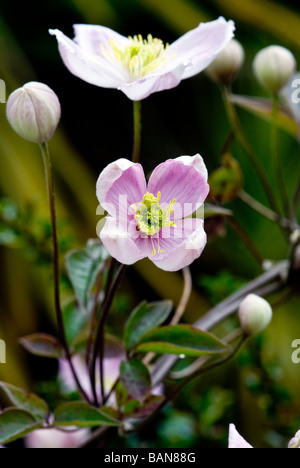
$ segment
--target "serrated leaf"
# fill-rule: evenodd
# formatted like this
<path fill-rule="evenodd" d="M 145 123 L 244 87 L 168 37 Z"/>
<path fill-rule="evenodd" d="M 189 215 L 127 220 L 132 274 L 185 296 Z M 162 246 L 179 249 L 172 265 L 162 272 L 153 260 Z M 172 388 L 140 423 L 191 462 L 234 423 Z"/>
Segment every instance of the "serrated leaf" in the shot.
<path fill-rule="evenodd" d="M 147 397 L 150 392 L 151 388 L 151 378 L 148 370 L 145 365 L 141 362 L 137 360 L 131 360 L 128 362 L 122 361 L 120 368 L 120 377 L 121 381 L 126 389 L 132 397 L 140 401 L 142 401 Z"/>
<path fill-rule="evenodd" d="M 19 409 L 24 410 L 28 412 L 37 420 L 45 420 L 49 414 L 50 411 L 46 402 L 36 395 L 25 391 L 12 385 L 8 384 L 4 382 L 0 382 L 0 387 L 5 393 L 9 399 L 12 404 Z"/>
<path fill-rule="evenodd" d="M 61 405 L 57 408 L 54 413 L 55 419 L 55 426 L 67 426 L 88 427 L 92 427 L 107 426 L 116 427 L 120 425 L 120 422 L 97 409 L 88 405 L 87 403 L 81 402 L 72 402 Z"/>
<path fill-rule="evenodd" d="M 50 335 L 39 333 L 41 334 L 33 334 L 19 339 L 20 344 L 29 352 L 34 355 L 48 358 L 59 359 L 64 357 L 62 347 L 58 340 L 54 337 Z"/>
<path fill-rule="evenodd" d="M 124 407 L 123 414 L 125 417 L 136 418 L 138 419 L 147 417 L 154 413 L 161 404 L 166 398 L 162 396 L 150 395 L 143 401 L 145 402 L 141 403 L 137 400 L 132 400 L 127 403 Z"/>
<path fill-rule="evenodd" d="M 141 352 L 153 352 L 157 354 L 166 354 L 183 355 L 187 357 L 199 357 L 203 355 L 220 354 L 230 351 L 231 348 L 213 335 L 190 326 L 186 325 L 178 325 L 174 326 L 168 326 L 156 329 L 150 332 L 143 337 L 135 350 Z"/>
<path fill-rule="evenodd" d="M 85 312 L 88 306 L 89 296 L 91 289 L 95 283 L 97 277 L 109 255 L 101 243 L 96 241 L 90 240 L 87 245 L 86 249 L 75 250 L 70 252 L 66 257 L 66 265 L 68 273 L 74 289 L 75 294 L 79 304 Z"/>
<path fill-rule="evenodd" d="M 173 305 L 171 301 L 161 301 L 152 303 L 143 302 L 136 307 L 129 318 L 125 328 L 125 345 L 128 350 L 134 347 L 145 334 L 165 322 L 171 313 Z"/>
<path fill-rule="evenodd" d="M 10 408 L 3 411 L 0 415 L 0 444 L 6 444 L 14 441 L 18 439 L 23 437 L 34 430 L 42 427 L 42 424 L 37 422 L 31 414 L 26 411 L 13 408 Z"/>

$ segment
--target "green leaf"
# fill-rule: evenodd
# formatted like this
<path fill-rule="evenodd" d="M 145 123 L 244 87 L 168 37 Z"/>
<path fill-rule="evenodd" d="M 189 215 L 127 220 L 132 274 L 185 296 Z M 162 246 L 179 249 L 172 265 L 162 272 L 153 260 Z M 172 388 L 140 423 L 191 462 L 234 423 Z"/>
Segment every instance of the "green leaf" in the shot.
<path fill-rule="evenodd" d="M 69 253 L 66 257 L 66 265 L 68 273 L 74 289 L 77 300 L 85 312 L 88 306 L 89 295 L 99 273 L 103 267 L 105 262 L 109 256 L 102 244 L 97 241 L 90 240 L 87 245 L 86 249 L 76 250 Z"/>
<path fill-rule="evenodd" d="M 222 157 L 222 166 L 213 172 L 210 176 L 208 181 L 210 188 L 210 197 L 215 199 L 224 203 L 231 201 L 237 197 L 242 187 L 243 183 L 243 178 L 241 170 L 238 162 L 234 159 L 230 153 L 225 153 Z"/>
<path fill-rule="evenodd" d="M 19 340 L 20 344 L 29 352 L 34 355 L 49 358 L 58 359 L 63 358 L 63 350 L 61 345 L 58 340 L 54 337 L 50 335 L 44 334 L 33 334 L 28 336 L 24 337 Z"/>
<path fill-rule="evenodd" d="M 78 305 L 77 301 L 73 300 L 66 305 L 63 310 L 63 316 L 65 327 L 66 332 L 67 340 L 70 345 L 73 345 L 75 341 L 83 330 L 88 321 L 89 317 L 88 314 L 84 314 L 82 310 Z"/>
<path fill-rule="evenodd" d="M 165 399 L 165 397 L 161 396 L 149 395 L 142 404 L 136 399 L 129 401 L 124 407 L 123 413 L 125 417 L 135 418 L 139 419 L 140 418 L 144 418 L 149 416 L 155 411 L 156 411 L 161 404 Z"/>
<path fill-rule="evenodd" d="M 9 399 L 11 403 L 19 409 L 24 410 L 28 412 L 37 420 L 44 420 L 49 416 L 50 411 L 46 402 L 36 395 L 31 393 L 29 393 L 24 390 L 11 385 L 4 382 L 0 382 L 0 387 L 5 393 Z"/>
<path fill-rule="evenodd" d="M 125 345 L 128 350 L 133 348 L 146 333 L 164 323 L 170 314 L 173 306 L 171 300 L 151 303 L 143 302 L 134 309 L 125 327 Z"/>
<path fill-rule="evenodd" d="M 10 408 L 3 411 L 0 415 L 0 444 L 6 444 L 23 437 L 34 430 L 42 427 L 42 424 L 37 422 L 31 414 L 23 410 L 12 408 Z"/>
<path fill-rule="evenodd" d="M 88 427 L 109 426 L 116 427 L 120 425 L 120 422 L 97 409 L 88 405 L 87 403 L 81 402 L 72 402 L 61 405 L 57 408 L 54 413 L 56 426 L 67 426 Z"/>
<path fill-rule="evenodd" d="M 213 335 L 187 325 L 177 325 L 175 326 L 168 326 L 156 329 L 150 332 L 142 338 L 136 349 L 139 352 L 153 352 L 157 354 L 166 354 L 183 355 L 187 357 L 199 357 L 203 355 L 218 354 L 228 352 L 231 348 Z"/>
<path fill-rule="evenodd" d="M 270 122 L 271 122 L 273 118 L 273 108 L 272 101 L 270 100 L 259 98 L 255 98 L 236 95 L 231 95 L 231 101 L 235 104 L 244 109 Z M 297 139 L 299 132 L 299 128 L 288 109 L 281 105 L 275 122 L 277 126 L 291 135 Z"/>
<path fill-rule="evenodd" d="M 142 401 L 147 397 L 150 392 L 151 388 L 151 378 L 148 370 L 144 364 L 137 360 L 132 360 L 128 362 L 122 361 L 120 369 L 120 377 L 121 381 L 126 389 L 132 397 L 140 401 Z"/>

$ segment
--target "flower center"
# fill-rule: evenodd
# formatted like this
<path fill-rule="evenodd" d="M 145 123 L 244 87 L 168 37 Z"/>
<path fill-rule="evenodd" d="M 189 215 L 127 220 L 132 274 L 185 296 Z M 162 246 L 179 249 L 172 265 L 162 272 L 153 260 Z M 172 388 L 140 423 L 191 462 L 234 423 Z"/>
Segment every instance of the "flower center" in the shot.
<path fill-rule="evenodd" d="M 170 221 L 170 216 L 173 212 L 173 206 L 176 202 L 176 199 L 170 202 L 168 206 L 165 209 L 159 204 L 161 195 L 159 191 L 157 197 L 147 191 L 142 200 L 138 205 L 139 206 L 133 205 L 132 206 L 136 214 L 134 216 L 137 222 L 137 229 L 142 232 L 150 236 L 157 234 L 164 227 L 175 227 L 174 221 Z M 159 252 L 163 252 L 159 246 L 159 240 L 158 242 L 157 249 Z M 156 249 L 153 243 L 153 256 L 155 255 Z"/>
<path fill-rule="evenodd" d="M 120 48 L 115 41 L 111 41 L 111 45 L 114 53 L 115 59 L 123 65 L 127 69 L 132 80 L 133 80 L 143 77 L 161 64 L 166 60 L 166 56 L 165 52 L 167 51 L 169 46 L 168 44 L 164 45 L 163 41 L 153 37 L 149 34 L 145 40 L 141 35 L 129 37 L 129 43 L 124 48 Z"/>

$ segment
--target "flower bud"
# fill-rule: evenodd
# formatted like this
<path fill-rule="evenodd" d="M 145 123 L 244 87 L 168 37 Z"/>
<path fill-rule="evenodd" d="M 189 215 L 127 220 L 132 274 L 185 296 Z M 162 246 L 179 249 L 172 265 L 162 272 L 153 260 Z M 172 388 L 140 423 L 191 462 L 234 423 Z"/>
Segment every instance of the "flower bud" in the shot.
<path fill-rule="evenodd" d="M 61 116 L 61 110 L 60 103 L 56 95 L 47 85 L 36 82 L 30 82 L 13 92 L 9 97 L 6 108 L 7 118 L 11 126 L 20 136 L 29 141 L 40 144 L 48 142 L 52 137 L 55 131 Z"/>
<path fill-rule="evenodd" d="M 253 63 L 254 72 L 258 80 L 264 88 L 265 87 L 270 93 L 275 93 L 281 90 L 288 82 L 296 69 L 296 61 L 292 53 L 286 48 L 279 46 L 270 46 L 260 51 L 256 56 Z"/>
<path fill-rule="evenodd" d="M 256 334 L 264 330 L 268 326 L 271 321 L 272 317 L 272 309 L 270 305 L 267 301 L 260 297 L 254 294 L 250 294 L 244 299 L 240 305 L 238 315 L 244 332 L 248 335 Z"/>
<path fill-rule="evenodd" d="M 292 448 L 300 448 L 300 431 L 298 431 L 294 437 L 289 443 L 288 447 L 289 449 Z"/>
<path fill-rule="evenodd" d="M 232 39 L 224 49 L 220 53 L 216 58 L 206 70 L 206 74 L 214 81 L 220 83 L 227 84 L 233 81 L 243 64 L 245 57 L 244 49 L 240 43 L 236 40 Z"/>

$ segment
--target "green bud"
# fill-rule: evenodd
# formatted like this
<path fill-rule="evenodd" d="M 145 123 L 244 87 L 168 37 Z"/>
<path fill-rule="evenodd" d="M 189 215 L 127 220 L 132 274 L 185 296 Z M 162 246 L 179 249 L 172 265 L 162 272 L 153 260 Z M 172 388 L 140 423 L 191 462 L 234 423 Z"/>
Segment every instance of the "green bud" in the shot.
<path fill-rule="evenodd" d="M 220 53 L 216 58 L 209 66 L 206 70 L 206 74 L 214 81 L 218 83 L 228 84 L 232 82 L 241 68 L 244 62 L 245 56 L 244 50 L 241 44 L 236 40 L 232 39 L 224 49 Z"/>

